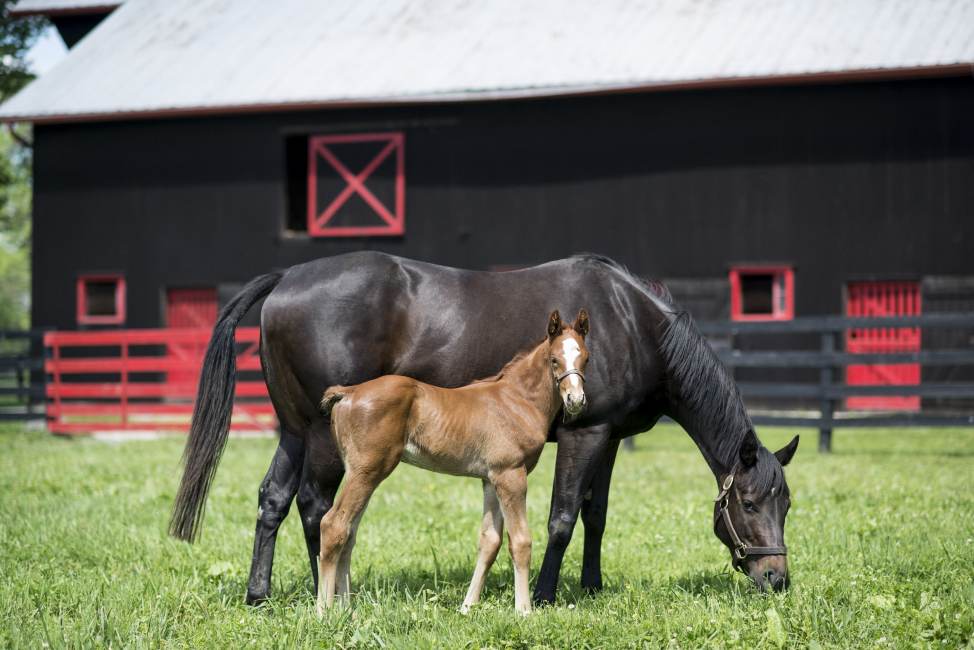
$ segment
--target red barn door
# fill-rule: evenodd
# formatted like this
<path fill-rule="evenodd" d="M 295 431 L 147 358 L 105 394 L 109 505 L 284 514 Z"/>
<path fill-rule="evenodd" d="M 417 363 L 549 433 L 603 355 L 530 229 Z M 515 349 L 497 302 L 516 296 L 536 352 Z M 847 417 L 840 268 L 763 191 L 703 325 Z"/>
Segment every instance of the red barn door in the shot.
<path fill-rule="evenodd" d="M 880 282 L 852 282 L 847 285 L 846 315 L 852 317 L 912 316 L 921 314 L 921 297 L 919 283 L 902 281 Z M 921 329 L 916 327 L 902 328 L 861 328 L 848 330 L 846 334 L 846 351 L 853 354 L 898 353 L 919 351 L 921 346 Z M 888 364 L 848 365 L 846 378 L 848 385 L 918 385 L 920 381 L 920 365 L 914 363 Z M 920 410 L 920 398 L 916 396 L 862 396 L 848 398 L 846 404 L 848 409 L 871 410 L 893 410 L 916 411 Z"/>
<path fill-rule="evenodd" d="M 166 320 L 168 328 L 197 328 L 212 329 L 217 319 L 217 293 L 215 288 L 182 288 L 167 290 Z M 205 350 L 205 342 L 197 343 L 169 343 L 168 348 L 168 355 L 181 360 L 195 360 L 200 366 Z M 183 371 L 169 372 L 168 381 L 173 382 L 195 382 L 198 378 L 195 372 Z"/>

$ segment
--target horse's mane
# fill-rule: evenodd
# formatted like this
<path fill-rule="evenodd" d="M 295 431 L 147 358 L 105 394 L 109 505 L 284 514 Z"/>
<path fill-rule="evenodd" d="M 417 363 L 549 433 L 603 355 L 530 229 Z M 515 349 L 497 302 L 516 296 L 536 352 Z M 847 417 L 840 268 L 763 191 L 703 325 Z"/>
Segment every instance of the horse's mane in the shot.
<path fill-rule="evenodd" d="M 736 383 L 728 373 L 710 345 L 695 325 L 690 314 L 678 306 L 671 293 L 662 282 L 636 276 L 620 263 L 602 255 L 585 253 L 576 255 L 577 259 L 604 264 L 624 274 L 635 284 L 642 287 L 661 302 L 669 321 L 659 344 L 659 350 L 667 369 L 671 393 L 685 404 L 696 429 L 700 434 L 712 436 L 714 458 L 728 469 L 736 466 L 743 444 L 755 444 L 757 461 L 750 476 L 755 489 L 763 493 L 784 482 L 779 462 L 770 462 L 774 455 L 761 445 L 754 432 L 753 425 L 745 409 Z"/>
<path fill-rule="evenodd" d="M 674 307 L 674 316 L 670 321 L 662 337 L 659 350 L 667 367 L 671 391 L 685 404 L 697 431 L 712 436 L 713 448 L 717 460 L 729 470 L 737 464 L 742 446 L 753 445 L 756 450 L 756 462 L 749 477 L 755 490 L 762 494 L 783 483 L 783 474 L 779 462 L 770 462 L 773 456 L 758 440 L 736 383 L 726 370 L 711 346 L 695 325 L 689 313 Z"/>

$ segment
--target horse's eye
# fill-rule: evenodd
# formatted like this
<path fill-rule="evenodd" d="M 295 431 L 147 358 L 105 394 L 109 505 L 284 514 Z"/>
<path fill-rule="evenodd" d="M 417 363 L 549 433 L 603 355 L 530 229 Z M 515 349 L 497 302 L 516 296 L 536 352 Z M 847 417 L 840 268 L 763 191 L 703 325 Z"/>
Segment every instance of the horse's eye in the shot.
<path fill-rule="evenodd" d="M 557 362 L 558 363 L 556 359 L 552 358 L 551 360 L 551 364 L 554 366 L 557 366 Z"/>
<path fill-rule="evenodd" d="M 756 509 L 753 502 L 749 500 L 743 500 L 742 503 L 743 507 L 746 511 L 753 512 L 756 510 Z"/>

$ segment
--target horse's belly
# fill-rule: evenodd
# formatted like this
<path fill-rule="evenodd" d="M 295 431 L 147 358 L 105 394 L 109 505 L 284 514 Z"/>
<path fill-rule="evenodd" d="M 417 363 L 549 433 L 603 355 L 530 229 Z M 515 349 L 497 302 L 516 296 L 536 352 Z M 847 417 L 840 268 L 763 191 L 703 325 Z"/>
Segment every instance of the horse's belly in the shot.
<path fill-rule="evenodd" d="M 417 445 L 412 441 L 407 441 L 401 457 L 402 462 L 434 472 L 454 475 L 484 478 L 487 474 L 487 467 L 481 458 L 469 458 L 448 454 L 441 454 L 431 453 Z"/>

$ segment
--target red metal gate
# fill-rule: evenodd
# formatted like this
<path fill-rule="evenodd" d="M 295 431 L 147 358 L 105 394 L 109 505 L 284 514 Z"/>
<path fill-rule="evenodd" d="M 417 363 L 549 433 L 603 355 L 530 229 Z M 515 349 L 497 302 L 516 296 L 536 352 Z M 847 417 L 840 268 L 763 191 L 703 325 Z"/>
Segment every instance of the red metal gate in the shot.
<path fill-rule="evenodd" d="M 121 330 L 88 332 L 48 332 L 43 339 L 49 355 L 44 366 L 49 379 L 46 386 L 48 427 L 54 433 L 75 433 L 121 430 L 168 430 L 187 431 L 196 393 L 201 357 L 181 358 L 167 353 L 172 348 L 204 348 L 210 336 L 210 328 Z M 263 380 L 238 380 L 231 427 L 235 430 L 272 430 L 277 424 Z M 238 353 L 236 363 L 237 371 L 261 371 L 258 351 L 259 327 L 237 329 Z"/>
<path fill-rule="evenodd" d="M 852 317 L 872 317 L 921 315 L 921 296 L 919 283 L 902 281 L 870 282 L 852 282 L 847 285 L 846 315 Z M 921 328 L 858 328 L 848 330 L 846 334 L 846 350 L 853 354 L 900 353 L 919 351 L 921 346 Z M 915 363 L 892 364 L 848 365 L 845 377 L 848 385 L 918 385 L 920 381 L 920 365 Z M 916 411 L 920 409 L 920 398 L 916 396 L 865 396 L 848 398 L 846 404 L 848 409 L 871 410 L 899 410 Z"/>

